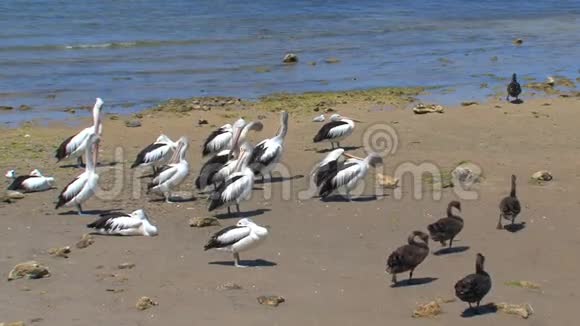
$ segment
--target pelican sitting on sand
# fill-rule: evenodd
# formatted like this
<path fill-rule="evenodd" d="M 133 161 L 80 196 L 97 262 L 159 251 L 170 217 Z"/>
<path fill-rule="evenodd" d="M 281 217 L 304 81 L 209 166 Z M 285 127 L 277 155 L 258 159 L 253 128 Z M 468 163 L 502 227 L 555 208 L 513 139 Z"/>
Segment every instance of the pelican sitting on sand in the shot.
<path fill-rule="evenodd" d="M 7 189 L 8 190 L 20 191 L 29 192 L 36 192 L 48 190 L 54 187 L 54 177 L 46 177 L 42 175 L 38 169 L 35 169 L 28 174 L 30 175 L 25 175 L 17 176 L 15 170 L 9 170 L 5 176 L 13 180 Z"/>
<path fill-rule="evenodd" d="M 101 215 L 99 219 L 87 225 L 88 228 L 95 229 L 98 234 L 108 235 L 137 236 L 141 235 L 146 236 L 156 236 L 158 233 L 158 228 L 152 224 L 143 209 L 139 209 L 129 214 L 115 212 Z"/>
<path fill-rule="evenodd" d="M 171 191 L 181 184 L 189 174 L 189 164 L 186 159 L 187 150 L 189 146 L 188 139 L 185 137 L 181 137 L 178 141 L 178 146 L 176 152 L 179 157 L 179 161 L 176 163 L 172 163 L 162 167 L 154 177 L 152 181 L 148 186 L 148 191 L 158 192 L 163 194 L 167 203 L 171 203 L 170 199 L 171 197 Z M 175 156 L 171 161 L 175 161 Z"/>
<path fill-rule="evenodd" d="M 82 156 L 85 152 L 88 142 L 89 136 L 93 134 L 102 135 L 101 109 L 103 105 L 103 101 L 101 98 L 97 98 L 92 112 L 93 116 L 93 125 L 82 130 L 78 133 L 68 138 L 62 142 L 55 153 L 55 157 L 58 162 L 66 158 L 77 158 L 79 167 L 83 166 Z M 98 145 L 95 151 L 98 152 Z"/>
<path fill-rule="evenodd" d="M 250 218 L 244 218 L 239 220 L 235 226 L 230 226 L 223 229 L 212 235 L 208 243 L 204 246 L 204 250 L 215 248 L 219 250 L 232 252 L 233 254 L 236 267 L 247 267 L 240 264 L 240 260 L 239 253 L 254 248 L 263 242 L 268 237 L 268 231 L 267 229 L 256 224 Z"/>
<path fill-rule="evenodd" d="M 60 194 L 55 208 L 57 209 L 63 206 L 76 206 L 79 215 L 84 215 L 81 205 L 87 200 L 93 196 L 97 188 L 99 176 L 96 172 L 95 165 L 98 159 L 97 146 L 100 137 L 95 133 L 91 133 L 88 138 L 85 150 L 86 167 L 84 172 L 78 176 L 65 187 Z"/>

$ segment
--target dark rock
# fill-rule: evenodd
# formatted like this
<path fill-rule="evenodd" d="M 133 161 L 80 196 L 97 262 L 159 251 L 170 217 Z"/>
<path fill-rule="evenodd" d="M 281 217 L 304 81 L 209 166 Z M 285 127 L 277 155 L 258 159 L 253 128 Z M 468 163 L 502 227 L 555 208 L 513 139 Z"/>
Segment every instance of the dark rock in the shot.
<path fill-rule="evenodd" d="M 9 110 L 13 110 L 14 108 L 11 106 L 0 106 L 0 110 L 9 111 Z"/>
<path fill-rule="evenodd" d="M 298 61 L 298 56 L 296 54 L 292 53 L 288 53 L 284 56 L 283 61 L 283 63 L 297 63 Z"/>
<path fill-rule="evenodd" d="M 208 121 L 204 119 L 200 120 L 198 120 L 198 125 L 207 125 L 208 123 Z"/>
<path fill-rule="evenodd" d="M 109 118 L 111 120 L 118 120 L 121 118 L 117 115 L 110 115 Z"/>
<path fill-rule="evenodd" d="M 141 123 L 139 120 L 127 120 L 129 121 L 125 121 L 126 128 L 127 127 L 132 128 L 141 127 L 142 124 Z"/>
<path fill-rule="evenodd" d="M 523 40 L 519 38 L 514 40 L 513 39 L 513 44 L 515 45 L 519 45 L 518 46 L 523 44 Z"/>
<path fill-rule="evenodd" d="M 264 115 L 258 115 L 257 118 L 258 120 L 262 120 L 266 118 L 266 116 Z"/>
<path fill-rule="evenodd" d="M 26 105 L 22 104 L 24 105 L 20 105 L 18 109 L 21 111 L 27 111 L 33 109 L 30 106 Z"/>

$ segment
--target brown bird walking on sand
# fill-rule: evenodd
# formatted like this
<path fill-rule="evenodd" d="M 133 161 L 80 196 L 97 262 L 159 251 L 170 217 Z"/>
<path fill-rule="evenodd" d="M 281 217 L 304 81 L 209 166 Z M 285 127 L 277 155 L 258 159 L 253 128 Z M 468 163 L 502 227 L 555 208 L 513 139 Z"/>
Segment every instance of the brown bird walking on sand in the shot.
<path fill-rule="evenodd" d="M 499 205 L 500 213 L 498 222 L 497 229 L 503 229 L 502 222 L 501 224 L 502 217 L 508 220 L 510 220 L 512 225 L 513 225 L 516 218 L 521 211 L 521 206 L 519 201 L 516 195 L 516 176 L 512 174 L 511 181 L 511 188 L 510 195 L 503 198 Z"/>
<path fill-rule="evenodd" d="M 408 244 L 400 247 L 390 254 L 387 260 L 387 266 L 386 271 L 392 275 L 392 283 L 397 284 L 396 274 L 409 271 L 409 280 L 412 279 L 415 268 L 422 263 L 429 253 L 429 249 L 428 244 L 429 236 L 425 233 L 421 231 L 414 231 L 408 238 Z M 418 237 L 422 241 L 418 242 L 414 238 Z"/>
<path fill-rule="evenodd" d="M 509 101 L 510 96 L 515 98 L 516 102 L 520 99 L 517 97 L 521 94 L 522 90 L 520 84 L 518 83 L 516 74 L 514 73 L 512 76 L 512 81 L 508 84 L 507 88 L 507 92 L 506 101 Z"/>
<path fill-rule="evenodd" d="M 446 246 L 446 241 L 449 240 L 449 248 L 451 248 L 453 241 L 455 237 L 462 229 L 464 225 L 463 219 L 459 216 L 453 213 L 453 208 L 455 208 L 461 212 L 461 206 L 460 202 L 456 201 L 452 201 L 448 204 L 447 211 L 447 217 L 440 219 L 434 223 L 428 225 L 428 229 L 432 240 L 441 242 L 442 246 Z"/>

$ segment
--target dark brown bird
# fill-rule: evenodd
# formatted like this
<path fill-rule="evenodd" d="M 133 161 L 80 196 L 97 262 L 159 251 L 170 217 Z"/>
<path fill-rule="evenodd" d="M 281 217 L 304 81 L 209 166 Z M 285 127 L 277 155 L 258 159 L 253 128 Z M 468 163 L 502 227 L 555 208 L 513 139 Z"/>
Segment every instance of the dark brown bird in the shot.
<path fill-rule="evenodd" d="M 396 274 L 410 271 L 409 276 L 410 281 L 412 278 L 414 269 L 421 263 L 422 263 L 429 253 L 429 249 L 428 244 L 429 236 L 425 233 L 421 231 L 414 231 L 408 238 L 408 244 L 400 247 L 390 254 L 387 260 L 387 266 L 386 271 L 392 275 L 392 282 L 393 284 L 397 283 Z M 417 242 L 414 238 L 418 237 L 423 242 Z"/>
<path fill-rule="evenodd" d="M 476 272 L 467 276 L 460 280 L 455 285 L 455 295 L 461 300 L 468 303 L 470 308 L 472 308 L 472 304 L 476 302 L 476 308 L 479 308 L 480 302 L 483 298 L 490 290 L 492 286 L 490 275 L 484 271 L 484 267 L 485 257 L 480 253 L 478 253 L 476 259 Z"/>
<path fill-rule="evenodd" d="M 460 211 L 461 211 L 461 206 L 460 202 L 456 201 L 452 201 L 448 204 L 447 211 L 447 217 L 440 219 L 434 223 L 428 225 L 428 229 L 432 240 L 441 242 L 442 246 L 446 246 L 446 241 L 449 240 L 449 248 L 453 247 L 452 246 L 453 240 L 456 235 L 461 231 L 464 225 L 463 219 L 459 216 L 453 213 L 453 207 Z"/>
<path fill-rule="evenodd" d="M 521 211 L 520 203 L 516 195 L 516 176 L 512 174 L 511 181 L 511 190 L 510 195 L 502 199 L 499 205 L 500 213 L 498 222 L 497 229 L 503 229 L 502 222 L 501 224 L 502 217 L 508 220 L 510 220 L 512 225 L 513 225 L 516 218 Z"/>
<path fill-rule="evenodd" d="M 514 99 L 518 100 L 518 97 L 521 93 L 521 87 L 517 80 L 517 77 L 515 73 L 512 76 L 512 81 L 508 84 L 507 89 L 508 96 L 507 94 L 506 99 L 508 102 L 510 97 L 510 96 L 516 98 Z"/>

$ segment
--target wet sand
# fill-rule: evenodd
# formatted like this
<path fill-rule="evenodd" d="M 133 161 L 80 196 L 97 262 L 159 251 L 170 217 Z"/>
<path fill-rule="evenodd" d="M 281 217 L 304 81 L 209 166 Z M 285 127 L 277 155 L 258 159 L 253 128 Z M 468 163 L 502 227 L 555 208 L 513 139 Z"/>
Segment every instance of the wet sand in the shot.
<path fill-rule="evenodd" d="M 82 171 L 53 164 L 52 154 L 59 141 L 80 129 L 61 124 L 3 129 L 1 171 L 16 167 L 20 174 L 34 168 L 57 178 L 57 190 L 31 194 L 13 204 L 0 204 L 0 270 L 5 279 L 0 282 L 0 321 L 42 319 L 36 325 L 193 325 L 355 325 L 414 324 L 479 325 L 502 324 L 565 325 L 575 322 L 580 265 L 576 261 L 579 245 L 580 222 L 576 212 L 580 203 L 575 191 L 580 188 L 578 169 L 580 136 L 578 125 L 580 102 L 577 98 L 557 98 L 535 99 L 520 105 L 492 101 L 481 105 L 448 109 L 442 114 L 415 115 L 408 109 L 366 102 L 328 105 L 344 115 L 363 120 L 342 146 L 360 147 L 366 129 L 376 122 L 387 123 L 397 131 L 398 151 L 386 157 L 384 166 L 376 171 L 392 175 L 401 164 L 431 162 L 445 170 L 466 159 L 482 168 L 484 177 L 479 187 L 478 200 L 461 200 L 466 225 L 455 245 L 468 247 L 467 251 L 441 256 L 430 255 L 414 274 L 425 284 L 391 289 L 390 276 L 385 274 L 385 258 L 415 230 L 426 230 L 426 225 L 445 215 L 446 203 L 457 198 L 452 188 L 443 189 L 441 199 L 435 201 L 427 185 L 421 192 L 423 198 L 413 198 L 414 186 L 409 175 L 401 180 L 402 198 L 396 198 L 392 189 L 375 199 L 374 170 L 369 173 L 362 198 L 352 202 L 303 199 L 297 194 L 308 188 L 310 168 L 325 155 L 316 151 L 329 148 L 329 144 L 312 144 L 312 138 L 321 125 L 309 120 L 321 112 L 291 113 L 283 161 L 292 179 L 264 185 L 257 183 L 252 200 L 241 204 L 243 214 L 270 228 L 270 237 L 264 245 L 240 256 L 258 267 L 243 269 L 231 267 L 231 254 L 201 249 L 210 235 L 221 227 L 191 228 L 187 224 L 190 217 L 207 216 L 205 195 L 195 193 L 195 200 L 168 205 L 133 189 L 135 182 L 146 183 L 130 166 L 137 152 L 164 131 L 173 139 L 186 134 L 192 142 L 188 156 L 192 173 L 180 190 L 189 192 L 202 164 L 200 145 L 213 127 L 233 122 L 240 114 L 250 121 L 263 114 L 265 130 L 250 137 L 254 142 L 274 135 L 278 127 L 278 113 L 255 109 L 238 112 L 219 109 L 181 113 L 159 112 L 145 113 L 140 128 L 125 128 L 123 120 L 104 120 L 100 174 L 102 187 L 109 190 L 120 175 L 124 181 L 120 193 L 107 200 L 108 191 L 85 203 L 85 210 L 132 210 L 144 207 L 160 229 L 159 237 L 96 237 L 94 245 L 81 250 L 74 248 L 68 259 L 50 257 L 48 248 L 75 244 L 94 218 L 67 213 L 68 209 L 54 210 L 54 202 L 61 188 Z M 493 278 L 493 288 L 483 302 L 531 303 L 536 313 L 527 321 L 500 313 L 461 318 L 467 304 L 456 302 L 443 305 L 443 314 L 431 320 L 418 320 L 410 317 L 416 304 L 438 297 L 453 297 L 453 285 L 459 278 L 473 272 L 476 252 L 486 255 L 486 268 Z M 513 173 L 519 177 L 518 195 L 524 206 L 519 220 L 526 223 L 524 230 L 514 233 L 496 229 L 499 200 L 509 192 L 509 176 Z M 14 264 L 33 259 L 48 265 L 53 276 L 45 279 L 5 281 Z M 556 179 L 542 186 L 528 183 L 532 172 L 549 169 Z M 287 300 L 276 308 L 259 305 L 255 298 L 261 295 L 281 295 Z M 541 284 L 541 292 L 503 285 L 509 280 L 526 280 Z M 149 296 L 160 305 L 139 312 L 134 305 L 140 296 Z M 225 282 L 236 282 L 243 290 L 217 290 Z M 222 226 L 234 224 L 237 218 L 226 218 L 218 212 Z M 121 270 L 116 267 L 123 262 L 136 263 L 135 268 Z M 364 157 L 364 148 L 352 148 L 349 153 Z M 198 119 L 208 119 L 209 125 L 197 126 Z M 441 244 L 430 242 L 431 251 L 439 250 Z M 290 189 L 290 196 L 283 195 L 283 189 Z M 271 199 L 263 198 L 271 188 Z M 106 289 L 123 289 L 118 294 Z"/>

